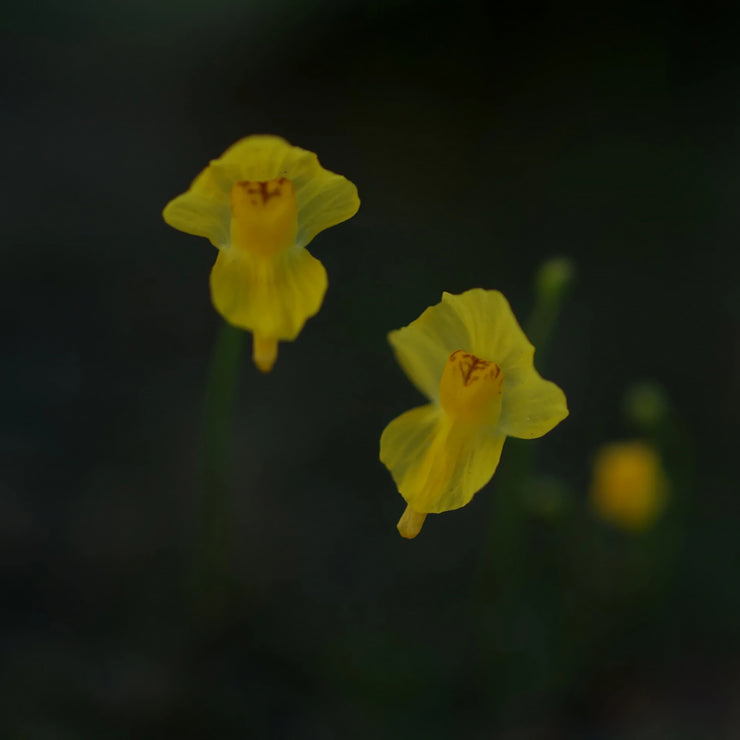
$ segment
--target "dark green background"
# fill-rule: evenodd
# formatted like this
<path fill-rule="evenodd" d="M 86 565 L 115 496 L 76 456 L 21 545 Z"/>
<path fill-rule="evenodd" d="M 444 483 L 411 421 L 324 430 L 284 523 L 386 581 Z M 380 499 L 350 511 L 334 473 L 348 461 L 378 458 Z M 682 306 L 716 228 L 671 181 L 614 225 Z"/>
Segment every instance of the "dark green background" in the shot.
<path fill-rule="evenodd" d="M 5 5 L 1 22 L 2 276 L 2 464 L 0 476 L 0 572 L 2 599 L 0 720 L 3 738 L 125 738 L 730 738 L 740 736 L 737 425 L 740 304 L 737 249 L 740 158 L 738 23 L 721 5 L 665 2 L 608 5 L 405 2 L 63 2 Z M 219 321 L 209 302 L 208 274 L 216 253 L 207 241 L 173 231 L 160 218 L 162 206 L 236 139 L 251 133 L 279 133 L 358 185 L 362 206 L 355 219 L 319 235 L 309 248 L 327 267 L 330 285 L 324 306 L 266 377 L 244 363 L 234 421 L 234 552 L 229 599 L 204 617 L 191 590 L 205 380 Z M 377 456 L 379 433 L 392 417 L 423 401 L 395 364 L 384 337 L 450 292 L 477 286 L 502 289 L 523 321 L 532 308 L 532 278 L 539 263 L 555 254 L 573 258 L 578 276 L 551 341 L 545 375 L 565 388 L 572 416 L 541 441 L 506 445 L 500 474 L 465 510 L 430 519 L 416 542 L 403 542 L 394 528 L 404 504 Z M 672 404 L 665 458 L 676 489 L 664 521 L 644 538 L 625 537 L 592 519 L 585 504 L 590 462 L 598 444 L 634 434 L 620 415 L 624 389 L 645 378 L 661 384 Z M 497 510 L 517 492 L 514 462 L 527 454 L 563 491 L 566 512 L 548 519 L 526 512 L 515 548 L 504 552 L 507 528 Z"/>

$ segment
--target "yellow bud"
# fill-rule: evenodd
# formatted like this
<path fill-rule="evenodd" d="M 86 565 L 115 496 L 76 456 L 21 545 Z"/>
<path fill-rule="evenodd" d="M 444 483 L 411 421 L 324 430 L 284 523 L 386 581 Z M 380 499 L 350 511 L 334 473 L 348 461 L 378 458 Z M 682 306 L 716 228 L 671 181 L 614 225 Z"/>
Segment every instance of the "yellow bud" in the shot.
<path fill-rule="evenodd" d="M 667 486 L 660 459 L 654 449 L 640 441 L 606 444 L 596 456 L 591 491 L 592 506 L 601 517 L 624 529 L 639 530 L 650 527 L 664 506 Z"/>

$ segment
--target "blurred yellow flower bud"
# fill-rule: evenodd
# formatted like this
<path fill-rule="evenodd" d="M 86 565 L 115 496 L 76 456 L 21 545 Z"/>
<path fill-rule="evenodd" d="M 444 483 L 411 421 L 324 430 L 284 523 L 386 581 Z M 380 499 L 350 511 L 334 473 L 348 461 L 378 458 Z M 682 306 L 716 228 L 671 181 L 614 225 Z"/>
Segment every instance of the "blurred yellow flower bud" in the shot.
<path fill-rule="evenodd" d="M 640 441 L 607 444 L 598 451 L 594 463 L 593 476 L 590 494 L 592 506 L 599 516 L 620 528 L 633 531 L 640 531 L 650 527 L 664 508 L 667 490 L 667 481 L 658 455 L 652 447 Z"/>

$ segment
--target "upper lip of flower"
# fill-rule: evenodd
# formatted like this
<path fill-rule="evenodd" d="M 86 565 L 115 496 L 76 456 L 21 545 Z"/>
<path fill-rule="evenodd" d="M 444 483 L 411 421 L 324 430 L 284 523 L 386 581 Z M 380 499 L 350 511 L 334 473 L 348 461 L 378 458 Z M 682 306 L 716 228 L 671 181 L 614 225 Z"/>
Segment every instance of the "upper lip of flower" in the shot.
<path fill-rule="evenodd" d="M 192 234 L 208 237 L 217 248 L 229 248 L 230 197 L 233 184 L 243 181 L 267 182 L 279 178 L 290 178 L 296 190 L 298 227 L 295 245 L 304 248 L 320 231 L 350 218 L 357 212 L 360 203 L 356 187 L 347 179 L 322 167 L 315 153 L 292 146 L 282 138 L 270 135 L 256 135 L 241 139 L 214 160 L 196 177 L 188 191 L 169 202 L 163 212 L 165 221 L 174 227 Z"/>

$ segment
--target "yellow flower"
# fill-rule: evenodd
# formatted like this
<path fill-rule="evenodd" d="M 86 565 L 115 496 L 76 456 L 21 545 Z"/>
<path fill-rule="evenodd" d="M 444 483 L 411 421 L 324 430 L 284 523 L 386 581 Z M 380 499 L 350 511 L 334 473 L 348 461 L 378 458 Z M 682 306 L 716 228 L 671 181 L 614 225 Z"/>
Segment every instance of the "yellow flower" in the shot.
<path fill-rule="evenodd" d="M 399 533 L 408 539 L 417 536 L 428 513 L 437 513 L 462 507 L 491 479 L 498 465 L 506 435 L 529 439 L 543 436 L 568 415 L 565 396 L 558 386 L 541 378 L 533 366 L 534 349 L 517 322 L 505 297 L 500 292 L 474 289 L 459 295 L 443 293 L 442 302 L 428 309 L 407 327 L 389 333 L 389 340 L 406 375 L 432 403 L 410 410 L 393 420 L 383 431 L 380 442 L 380 459 L 390 471 L 399 490 L 408 505 L 398 524 Z"/>
<path fill-rule="evenodd" d="M 327 286 L 327 276 L 323 265 L 309 253 L 306 247 L 316 234 L 353 216 L 359 208 L 357 189 L 349 180 L 323 168 L 314 153 L 292 146 L 277 136 L 257 135 L 241 139 L 205 168 L 196 178 L 188 190 L 168 203 L 163 212 L 164 220 L 173 227 L 187 233 L 208 238 L 219 251 L 210 279 L 211 295 L 214 306 L 228 322 L 253 333 L 253 359 L 259 369 L 267 373 L 276 361 L 278 341 L 294 340 L 307 320 L 320 309 Z"/>
<path fill-rule="evenodd" d="M 644 530 L 652 524 L 663 509 L 667 490 L 667 483 L 659 456 L 651 446 L 639 441 L 606 444 L 597 453 L 594 463 L 593 476 L 590 495 L 592 505 L 600 517 L 621 528 L 634 531 Z"/>

